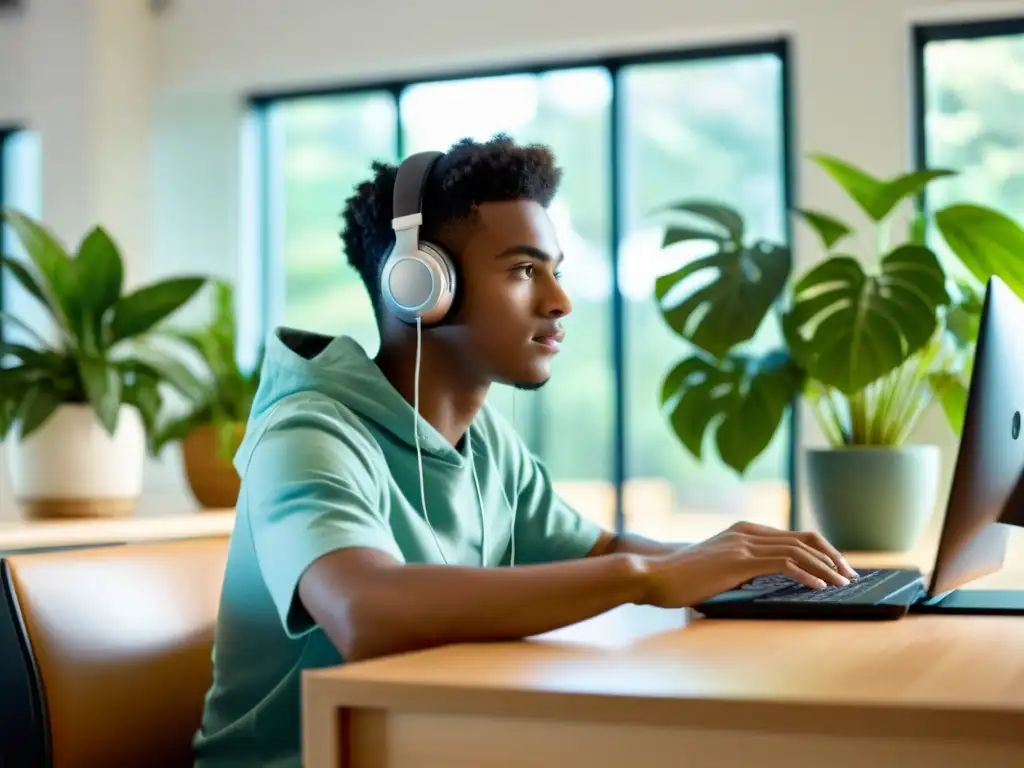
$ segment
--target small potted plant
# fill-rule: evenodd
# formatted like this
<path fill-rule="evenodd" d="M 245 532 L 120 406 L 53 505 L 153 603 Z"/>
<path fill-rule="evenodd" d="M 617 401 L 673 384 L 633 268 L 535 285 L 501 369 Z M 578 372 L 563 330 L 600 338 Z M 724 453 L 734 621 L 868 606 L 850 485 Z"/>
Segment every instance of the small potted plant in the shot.
<path fill-rule="evenodd" d="M 5 325 L 19 336 L 6 332 L 0 342 L 0 440 L 9 437 L 8 452 L 13 494 L 28 518 L 126 515 L 131 512 L 141 491 L 148 438 L 150 448 L 162 402 L 161 384 L 188 388 L 188 372 L 174 359 L 148 343 L 151 329 L 187 303 L 205 282 L 203 277 L 174 277 L 124 293 L 122 259 L 116 244 L 101 226 L 90 231 L 72 256 L 44 225 L 17 211 L 8 209 L 1 212 L 27 253 L 27 263 L 2 255 L 2 265 L 48 313 L 52 327 L 37 328 L 11 313 L 2 313 Z"/>
<path fill-rule="evenodd" d="M 747 239 L 742 217 L 728 205 L 704 201 L 684 201 L 666 207 L 673 219 L 666 229 L 663 248 L 692 242 L 704 252 L 655 282 L 656 299 L 667 326 L 692 346 L 692 352 L 669 370 L 662 384 L 661 403 L 672 429 L 685 448 L 699 459 L 711 433 L 722 461 L 742 475 L 769 444 L 788 409 L 801 397 L 807 399 L 830 445 L 806 450 L 808 483 L 814 513 L 825 535 L 842 549 L 901 550 L 912 546 L 933 509 L 940 461 L 937 446 L 908 444 L 908 439 L 925 407 L 938 398 L 955 430 L 959 430 L 981 302 L 977 283 L 952 279 L 924 238 L 928 221 L 916 214 L 906 239 L 892 240 L 892 222 L 899 205 L 918 196 L 931 183 L 953 174 L 944 170 L 921 170 L 882 181 L 831 155 L 811 156 L 859 206 L 871 223 L 869 245 L 858 259 L 850 249 L 855 229 L 830 214 L 804 209 L 795 212 L 820 238 L 826 257 L 794 281 L 790 250 L 782 244 Z M 1024 296 L 1016 262 L 1024 251 L 1024 229 L 992 208 L 958 203 L 936 212 L 933 222 L 949 248 L 979 283 L 996 273 Z M 762 354 L 745 347 L 770 315 L 777 324 L 778 347 Z"/>
<path fill-rule="evenodd" d="M 205 374 L 202 379 L 197 378 L 189 389 L 191 396 L 185 413 L 161 425 L 157 449 L 170 442 L 181 442 L 187 481 L 195 499 L 205 509 L 229 508 L 235 506 L 240 486 L 240 479 L 231 461 L 241 442 L 253 400 L 259 385 L 260 362 L 248 373 L 238 363 L 238 342 L 233 288 L 227 281 L 213 281 L 213 313 L 209 323 L 197 329 L 168 329 L 162 332 L 184 344 L 201 359 Z"/>

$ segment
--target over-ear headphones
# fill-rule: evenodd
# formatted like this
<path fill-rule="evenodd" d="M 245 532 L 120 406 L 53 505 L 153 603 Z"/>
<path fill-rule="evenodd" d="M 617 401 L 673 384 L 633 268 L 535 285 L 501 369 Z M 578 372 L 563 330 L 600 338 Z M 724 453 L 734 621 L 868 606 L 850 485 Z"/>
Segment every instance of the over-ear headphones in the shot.
<path fill-rule="evenodd" d="M 423 222 L 422 209 L 424 190 L 432 168 L 443 153 L 430 151 L 411 155 L 400 164 L 395 181 L 392 225 L 395 232 L 395 243 L 381 270 L 380 287 L 385 306 L 395 315 L 406 323 L 413 324 L 419 318 L 423 325 L 433 325 L 443 320 L 451 307 L 456 291 L 456 275 L 452 259 L 441 246 L 419 239 L 419 229 Z"/>

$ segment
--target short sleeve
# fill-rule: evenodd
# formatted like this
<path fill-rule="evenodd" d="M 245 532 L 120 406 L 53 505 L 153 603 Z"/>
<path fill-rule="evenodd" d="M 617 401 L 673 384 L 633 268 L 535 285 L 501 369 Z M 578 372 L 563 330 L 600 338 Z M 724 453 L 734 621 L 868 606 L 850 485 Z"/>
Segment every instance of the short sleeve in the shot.
<path fill-rule="evenodd" d="M 314 625 L 297 596 L 298 583 L 306 569 L 317 559 L 340 548 L 365 547 L 379 549 L 401 561 L 402 557 L 388 525 L 383 497 L 366 452 L 354 444 L 352 432 L 333 405 L 309 403 L 298 409 L 290 403 L 288 412 L 274 417 L 254 447 L 244 472 L 242 491 L 258 566 L 287 634 L 294 637 L 306 632 Z"/>
<path fill-rule="evenodd" d="M 588 554 L 597 542 L 603 530 L 599 525 L 583 517 L 556 492 L 547 467 L 522 446 L 518 452 L 518 494 L 515 506 L 515 562 L 521 564 L 540 563 L 582 558 Z"/>

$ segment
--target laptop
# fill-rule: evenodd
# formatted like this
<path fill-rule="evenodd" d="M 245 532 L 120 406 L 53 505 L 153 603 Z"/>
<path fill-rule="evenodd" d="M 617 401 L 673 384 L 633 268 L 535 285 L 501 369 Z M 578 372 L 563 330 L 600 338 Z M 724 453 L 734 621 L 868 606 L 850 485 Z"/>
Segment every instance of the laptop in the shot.
<path fill-rule="evenodd" d="M 937 551 L 929 578 L 916 569 L 857 569 L 861 578 L 846 586 L 813 590 L 784 575 L 759 577 L 694 606 L 694 610 L 708 618 L 828 619 L 897 619 L 909 613 L 1024 615 L 1024 590 L 968 590 L 960 587 L 1003 566 L 1010 526 L 1024 527 L 1024 445 L 1021 420 L 1024 409 L 1024 304 L 1002 280 L 994 276 L 987 282 L 960 443 Z"/>

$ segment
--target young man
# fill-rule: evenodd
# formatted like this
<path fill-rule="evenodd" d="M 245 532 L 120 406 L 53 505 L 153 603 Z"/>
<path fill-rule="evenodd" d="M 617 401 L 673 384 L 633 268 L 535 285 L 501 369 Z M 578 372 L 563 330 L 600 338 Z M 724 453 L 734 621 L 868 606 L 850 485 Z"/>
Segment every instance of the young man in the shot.
<path fill-rule="evenodd" d="M 381 339 L 380 353 L 371 360 L 354 341 L 279 328 L 269 339 L 259 393 L 236 461 L 242 480 L 213 655 L 214 677 L 197 743 L 198 766 L 300 765 L 300 671 L 454 642 L 516 639 L 572 624 L 628 602 L 680 608 L 763 574 L 783 572 L 814 588 L 856 577 L 837 552 L 818 537 L 741 524 L 701 544 L 683 547 L 607 532 L 577 514 L 558 497 L 546 470 L 508 425 L 483 404 L 492 382 L 533 390 L 548 381 L 572 304 L 558 281 L 562 254 L 546 209 L 558 189 L 561 174 L 547 148 L 520 146 L 502 135 L 487 143 L 463 141 L 434 161 L 405 163 L 395 212 L 396 167 L 375 164 L 373 178 L 357 188 L 344 213 L 344 249 L 373 298 Z M 425 297 L 433 304 L 419 321 L 402 307 Z M 415 254 L 418 242 L 426 255 L 399 263 L 388 253 Z M 422 199 L 422 227 L 414 226 Z"/>

